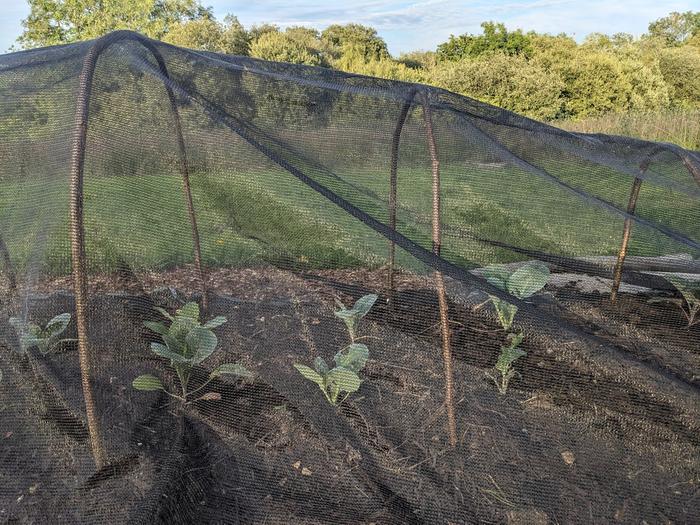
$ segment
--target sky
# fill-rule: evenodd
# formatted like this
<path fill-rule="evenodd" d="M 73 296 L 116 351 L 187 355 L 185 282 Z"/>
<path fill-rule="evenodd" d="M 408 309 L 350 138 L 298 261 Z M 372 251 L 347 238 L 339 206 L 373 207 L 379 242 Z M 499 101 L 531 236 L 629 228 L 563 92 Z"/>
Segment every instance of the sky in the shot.
<path fill-rule="evenodd" d="M 303 25 L 322 29 L 330 24 L 354 22 L 373 26 L 386 41 L 391 53 L 395 55 L 408 51 L 433 49 L 452 34 L 480 33 L 480 23 L 489 20 L 503 22 L 510 29 L 518 28 L 556 34 L 564 32 L 580 41 L 591 32 L 613 33 L 626 32 L 637 36 L 645 32 L 649 22 L 675 11 L 700 10 L 700 0 L 478 0 L 474 1 L 454 0 L 430 0 L 414 1 L 392 0 L 359 0 L 352 2 L 336 0 L 202 0 L 203 5 L 212 6 L 216 16 L 221 19 L 228 13 L 235 14 L 246 27 L 264 22 L 274 23 L 280 26 Z M 28 13 L 27 0 L 0 0 L 0 52 L 8 50 L 22 30 L 21 21 Z"/>

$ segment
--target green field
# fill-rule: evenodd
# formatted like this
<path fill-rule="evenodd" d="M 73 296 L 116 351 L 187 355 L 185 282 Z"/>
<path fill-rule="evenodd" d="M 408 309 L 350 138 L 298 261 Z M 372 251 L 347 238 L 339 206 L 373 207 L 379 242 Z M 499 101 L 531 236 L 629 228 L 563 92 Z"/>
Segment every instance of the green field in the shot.
<path fill-rule="evenodd" d="M 195 205 L 200 229 L 204 261 L 207 266 L 248 266 L 264 262 L 304 268 L 375 267 L 385 264 L 387 241 L 285 172 L 266 171 L 253 173 L 194 173 L 192 177 Z M 516 260 L 523 257 L 475 240 L 474 236 L 488 238 L 535 250 L 571 256 L 614 254 L 619 244 L 623 219 L 573 197 L 550 183 L 530 174 L 500 166 L 474 168 L 454 165 L 442 169 L 443 193 L 444 257 L 465 267 Z M 173 175 L 86 177 L 85 192 L 87 251 L 92 271 L 108 271 L 122 261 L 136 268 L 165 269 L 192 262 L 192 243 L 180 177 Z M 3 182 L 0 186 L 0 225 L 15 265 L 23 272 L 57 275 L 69 273 L 68 182 L 30 177 L 23 182 Z M 399 171 L 399 232 L 430 249 L 431 178 L 429 170 L 415 169 Z M 643 217 L 677 229 L 694 240 L 700 237 L 697 203 L 690 197 L 646 183 L 640 196 L 638 211 Z M 381 221 L 387 221 L 387 174 L 363 170 L 344 176 L 344 181 L 321 176 L 317 179 Z M 647 228 L 635 227 L 630 254 L 653 255 L 693 251 Z M 629 178 L 609 173 L 588 174 L 582 187 L 624 207 L 627 199 Z M 421 265 L 401 251 L 397 261 L 403 266 L 420 271 Z"/>

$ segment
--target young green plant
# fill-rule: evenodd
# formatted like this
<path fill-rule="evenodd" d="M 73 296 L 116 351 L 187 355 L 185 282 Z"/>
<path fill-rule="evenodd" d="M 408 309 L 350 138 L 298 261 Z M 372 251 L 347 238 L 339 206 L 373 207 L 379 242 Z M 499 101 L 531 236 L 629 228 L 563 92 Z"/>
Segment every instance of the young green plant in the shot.
<path fill-rule="evenodd" d="M 700 280 L 694 279 L 688 279 L 676 274 L 663 275 L 680 293 L 683 298 L 653 298 L 649 302 L 670 302 L 677 305 L 683 313 L 687 321 L 687 328 L 700 323 Z"/>
<path fill-rule="evenodd" d="M 529 261 L 516 269 L 511 270 L 504 266 L 490 266 L 483 269 L 483 275 L 489 283 L 506 292 L 520 299 L 526 299 L 542 289 L 546 284 L 550 275 L 549 268 L 543 263 L 539 261 Z M 489 299 L 494 306 L 499 320 L 504 330 L 508 331 L 511 327 L 515 316 L 518 310 L 517 306 L 490 294 Z"/>
<path fill-rule="evenodd" d="M 201 399 L 216 399 L 216 395 L 212 393 L 192 399 L 193 395 L 199 392 L 216 378 L 225 375 L 232 375 L 251 378 L 252 374 L 244 366 L 234 363 L 224 363 L 214 369 L 205 383 L 191 391 L 187 389 L 193 368 L 202 364 L 216 349 L 218 340 L 213 330 L 228 321 L 224 316 L 215 317 L 202 325 L 199 319 L 200 315 L 198 303 L 192 302 L 186 304 L 173 315 L 161 308 L 155 308 L 171 322 L 169 326 L 159 322 L 147 321 L 143 325 L 162 336 L 162 343 L 151 342 L 151 351 L 161 357 L 168 359 L 179 380 L 181 388 L 181 395 L 168 392 L 160 378 L 150 374 L 141 375 L 133 380 L 132 385 L 137 390 L 150 391 L 163 390 L 168 395 L 185 403 L 189 403 Z"/>
<path fill-rule="evenodd" d="M 503 266 L 491 266 L 484 269 L 484 276 L 489 283 L 521 300 L 530 297 L 542 289 L 546 284 L 550 275 L 549 268 L 543 263 L 539 261 L 528 261 L 513 271 Z M 502 396 L 506 394 L 510 380 L 518 373 L 513 366 L 515 361 L 527 353 L 519 347 L 523 339 L 523 334 L 507 333 L 509 343 L 501 348 L 500 354 L 494 367 L 495 372 L 486 375 L 493 380 Z M 512 326 L 516 314 L 518 310 L 517 306 L 495 296 L 489 294 L 489 300 L 494 306 L 500 323 L 504 330 L 508 332 Z"/>
<path fill-rule="evenodd" d="M 357 338 L 356 332 L 359 321 L 368 314 L 370 310 L 375 303 L 378 297 L 376 294 L 369 294 L 358 299 L 352 308 L 348 309 L 340 300 L 336 299 L 336 303 L 339 308 L 335 313 L 336 316 L 343 320 L 348 330 L 351 342 L 355 342 Z"/>
<path fill-rule="evenodd" d="M 57 345 L 63 341 L 68 341 L 73 339 L 60 339 L 59 337 L 67 328 L 71 319 L 71 313 L 62 313 L 50 319 L 44 328 L 35 323 L 14 317 L 8 320 L 15 330 L 19 339 L 20 348 L 21 352 L 25 352 L 31 348 L 37 348 L 41 353 L 45 355 Z"/>
<path fill-rule="evenodd" d="M 357 336 L 357 329 L 359 322 L 370 310 L 378 298 L 376 294 L 362 296 L 350 310 L 338 300 L 339 309 L 334 314 L 344 321 L 349 333 L 351 344 L 337 352 L 334 357 L 335 367 L 331 369 L 322 357 L 318 357 L 314 360 L 313 368 L 298 363 L 294 365 L 295 369 L 301 373 L 303 377 L 317 384 L 330 404 L 337 405 L 343 402 L 350 394 L 355 392 L 360 388 L 362 381 L 359 376 L 359 372 L 363 369 L 369 357 L 369 349 L 365 344 L 356 342 L 362 338 Z M 339 399 L 344 392 L 343 398 Z"/>
<path fill-rule="evenodd" d="M 494 367 L 497 374 L 487 373 L 488 377 L 491 378 L 497 387 L 500 394 L 505 395 L 507 391 L 510 380 L 518 373 L 513 367 L 513 363 L 518 359 L 526 355 L 525 351 L 519 348 L 519 346 L 523 339 L 523 334 L 508 334 L 509 344 L 501 347 L 501 351 L 497 361 Z"/>

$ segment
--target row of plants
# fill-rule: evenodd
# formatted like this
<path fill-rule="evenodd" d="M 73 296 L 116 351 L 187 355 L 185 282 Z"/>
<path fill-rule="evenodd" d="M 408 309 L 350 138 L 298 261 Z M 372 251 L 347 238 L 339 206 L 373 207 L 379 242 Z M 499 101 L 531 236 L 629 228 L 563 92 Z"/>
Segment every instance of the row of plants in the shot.
<path fill-rule="evenodd" d="M 200 308 L 196 302 L 188 302 L 172 315 L 166 309 L 155 307 L 167 322 L 145 321 L 144 325 L 161 337 L 161 342 L 151 342 L 150 349 L 154 354 L 168 360 L 178 379 L 180 390 L 176 393 L 167 389 L 162 379 L 152 374 L 143 374 L 133 379 L 132 386 L 141 391 L 161 391 L 185 405 L 201 400 L 218 400 L 221 396 L 214 392 L 205 392 L 206 387 L 217 378 L 228 375 L 251 379 L 254 374 L 240 363 L 223 363 L 214 368 L 205 382 L 193 389 L 188 388 L 193 369 L 203 364 L 217 349 L 218 339 L 213 330 L 228 322 L 225 316 L 217 316 L 203 323 L 200 320 Z M 320 356 L 315 358 L 311 367 L 301 363 L 293 364 L 294 368 L 306 379 L 316 384 L 330 404 L 338 405 L 359 389 L 362 383 L 360 375 L 369 358 L 369 349 L 363 341 L 369 337 L 357 335 L 360 322 L 370 311 L 378 299 L 376 294 L 361 296 L 350 309 L 337 299 L 336 316 L 344 322 L 350 342 L 335 354 L 333 368 Z M 493 369 L 486 373 L 502 395 L 506 394 L 511 380 L 520 373 L 514 367 L 517 360 L 527 354 L 521 347 L 524 337 L 524 333 L 512 331 L 513 322 L 518 310 L 517 306 L 490 294 L 488 301 L 494 308 L 499 322 L 505 333 L 505 340 Z M 482 273 L 489 283 L 523 301 L 543 289 L 551 274 L 546 264 L 531 260 L 515 269 L 499 265 L 485 267 Z M 15 317 L 8 319 L 18 337 L 20 351 L 24 353 L 34 347 L 44 356 L 62 343 L 75 339 L 60 338 L 71 322 L 71 313 L 63 313 L 54 317 L 44 326 Z M 664 276 L 679 291 L 680 297 L 654 297 L 651 302 L 668 301 L 678 306 L 686 318 L 688 328 L 700 322 L 700 281 L 689 279 L 681 275 L 669 274 Z"/>
<path fill-rule="evenodd" d="M 156 310 L 170 321 L 169 326 L 162 322 L 145 321 L 145 326 L 162 337 L 162 342 L 151 342 L 151 351 L 160 357 L 167 358 L 179 381 L 180 393 L 170 392 L 161 379 L 151 374 L 139 375 L 131 384 L 136 390 L 155 391 L 161 390 L 184 405 L 200 400 L 219 400 L 221 395 L 203 390 L 216 378 L 227 375 L 251 378 L 254 374 L 240 363 L 224 363 L 215 368 L 204 383 L 195 389 L 189 390 L 189 383 L 193 368 L 200 365 L 215 352 L 218 342 L 213 330 L 227 322 L 225 316 L 218 316 L 201 325 L 199 305 L 190 301 L 172 315 L 161 307 Z M 351 343 L 337 352 L 334 358 L 335 366 L 331 369 L 322 357 L 317 357 L 313 364 L 314 368 L 298 363 L 293 366 L 307 379 L 318 385 L 329 403 L 337 405 L 360 388 L 362 381 L 359 376 L 369 357 L 369 348 L 359 341 L 364 338 L 356 334 L 359 321 L 366 315 L 377 300 L 377 295 L 371 294 L 360 298 L 351 309 L 338 302 L 340 308 L 334 314 L 345 322 Z"/>

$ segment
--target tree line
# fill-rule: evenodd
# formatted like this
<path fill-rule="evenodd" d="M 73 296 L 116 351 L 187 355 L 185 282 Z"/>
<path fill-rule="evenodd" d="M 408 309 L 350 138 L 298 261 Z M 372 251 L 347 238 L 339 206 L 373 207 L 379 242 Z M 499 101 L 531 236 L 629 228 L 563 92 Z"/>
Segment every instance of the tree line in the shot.
<path fill-rule="evenodd" d="M 184 47 L 271 60 L 326 67 L 359 74 L 434 85 L 496 105 L 539 120 L 577 119 L 618 112 L 700 108 L 700 12 L 672 13 L 649 24 L 647 33 L 638 38 L 626 33 L 609 34 L 593 33 L 580 44 L 566 34 L 553 35 L 521 30 L 508 30 L 502 23 L 484 22 L 480 34 L 453 35 L 434 50 L 412 52 L 392 57 L 385 42 L 374 28 L 358 24 L 331 25 L 323 30 L 300 26 L 283 29 L 270 23 L 245 28 L 233 14 L 219 20 L 197 0 L 29 0 L 30 14 L 23 22 L 24 30 L 17 42 L 22 49 L 59 44 L 94 38 L 115 29 L 132 29 L 151 37 Z"/>

